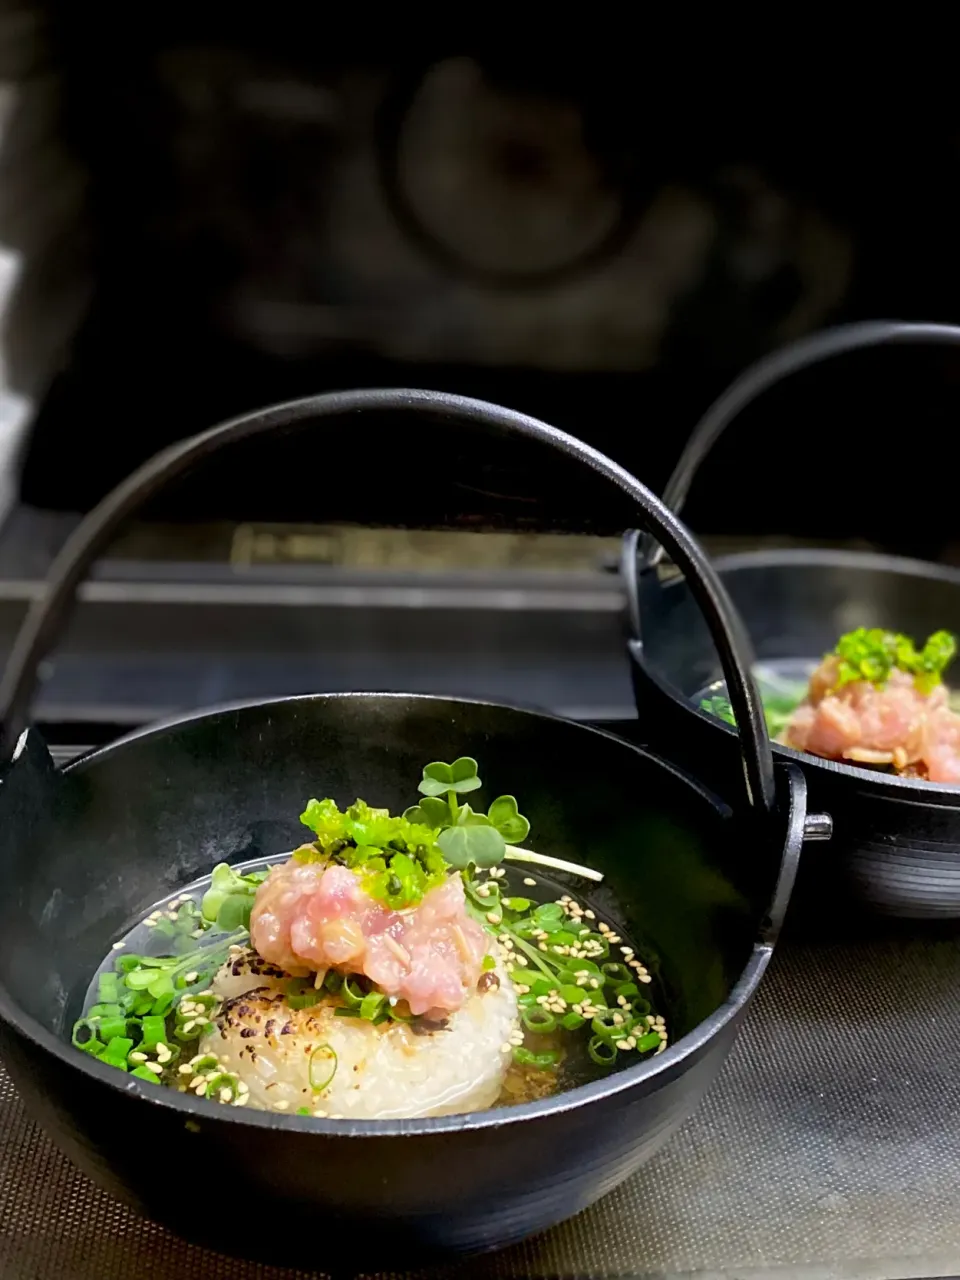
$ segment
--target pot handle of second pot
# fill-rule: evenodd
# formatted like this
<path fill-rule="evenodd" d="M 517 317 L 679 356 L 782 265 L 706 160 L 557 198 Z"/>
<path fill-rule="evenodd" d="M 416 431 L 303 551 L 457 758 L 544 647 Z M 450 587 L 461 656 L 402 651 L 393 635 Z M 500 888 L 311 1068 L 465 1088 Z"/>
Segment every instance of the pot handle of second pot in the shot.
<path fill-rule="evenodd" d="M 840 326 L 810 335 L 763 357 L 740 374 L 706 411 L 693 430 L 663 491 L 663 502 L 675 513 L 680 514 L 701 466 L 730 423 L 748 406 L 773 386 L 793 374 L 830 359 L 850 352 L 885 345 L 923 345 L 960 347 L 960 325 L 890 321 L 869 321 Z M 663 548 L 645 532 L 639 543 L 638 571 L 655 566 L 663 556 Z"/>
<path fill-rule="evenodd" d="M 592 469 L 632 498 L 641 513 L 643 528 L 665 546 L 674 563 L 684 572 L 717 646 L 740 732 L 748 808 L 763 816 L 775 811 L 773 760 L 759 696 L 751 675 L 753 655 L 743 623 L 699 544 L 672 512 L 636 478 L 591 446 L 532 417 L 493 404 L 446 393 L 417 390 L 372 389 L 324 394 L 243 415 L 168 447 L 149 460 L 106 496 L 78 525 L 53 562 L 42 596 L 33 603 L 16 638 L 0 687 L 0 766 L 11 760 L 27 727 L 39 666 L 61 636 L 81 581 L 127 519 L 172 480 L 224 446 L 258 435 L 366 412 L 412 412 L 465 426 L 478 426 L 539 441 Z"/>

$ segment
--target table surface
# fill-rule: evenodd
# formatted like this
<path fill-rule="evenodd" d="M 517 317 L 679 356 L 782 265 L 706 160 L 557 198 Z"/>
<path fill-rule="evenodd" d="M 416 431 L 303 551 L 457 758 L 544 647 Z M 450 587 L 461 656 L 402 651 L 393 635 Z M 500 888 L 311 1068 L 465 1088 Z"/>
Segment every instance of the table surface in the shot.
<path fill-rule="evenodd" d="M 542 1237 L 483 1259 L 406 1275 L 422 1280 L 576 1277 L 755 1277 L 879 1280 L 960 1274 L 960 1073 L 954 1065 L 960 1033 L 960 932 L 890 926 L 854 940 L 784 939 L 723 1073 L 698 1112 L 652 1162 L 600 1204 Z M 54 1276 L 72 1280 L 218 1280 L 293 1280 L 305 1273 L 239 1262 L 191 1246 L 116 1204 L 73 1169 L 27 1119 L 8 1080 L 0 1073 L 0 1274 L 7 1280 Z"/>

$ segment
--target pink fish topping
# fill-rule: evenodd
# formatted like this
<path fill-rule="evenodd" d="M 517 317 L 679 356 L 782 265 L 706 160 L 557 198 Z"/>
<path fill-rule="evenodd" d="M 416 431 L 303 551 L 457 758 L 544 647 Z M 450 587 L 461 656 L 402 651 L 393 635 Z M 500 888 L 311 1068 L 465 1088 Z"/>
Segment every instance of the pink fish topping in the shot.
<path fill-rule="evenodd" d="M 418 905 L 397 912 L 386 907 L 365 893 L 358 873 L 337 864 L 302 863 L 293 859 L 273 870 L 258 890 L 250 922 L 251 942 L 261 957 L 296 976 L 333 968 L 345 973 L 363 973 L 388 996 L 406 1000 L 413 1014 L 456 1012 L 475 990 L 487 949 L 487 936 L 483 928 L 467 914 L 463 884 L 456 874 L 426 893 Z"/>
<path fill-rule="evenodd" d="M 796 709 L 781 737 L 783 744 L 830 759 L 876 765 L 892 765 L 898 772 L 944 783 L 960 784 L 960 717 L 949 707 L 947 688 L 937 683 L 929 693 L 920 692 L 912 675 L 895 668 L 881 688 L 867 681 L 853 681 L 836 689 L 838 659 L 830 655 L 813 673 L 806 699 Z"/>

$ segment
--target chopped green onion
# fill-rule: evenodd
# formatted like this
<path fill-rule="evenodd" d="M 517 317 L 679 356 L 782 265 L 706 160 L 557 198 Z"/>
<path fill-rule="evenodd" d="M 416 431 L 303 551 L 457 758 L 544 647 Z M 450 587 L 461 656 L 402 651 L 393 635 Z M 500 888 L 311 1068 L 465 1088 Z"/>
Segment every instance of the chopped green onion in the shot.
<path fill-rule="evenodd" d="M 344 979 L 340 993 L 347 1004 L 353 1007 L 359 1007 L 362 1003 L 367 993 L 361 989 L 357 988 L 352 975 L 348 975 Z"/>
<path fill-rule="evenodd" d="M 291 995 L 287 997 L 287 1003 L 292 1009 L 299 1010 L 310 1007 L 318 1003 L 321 997 L 321 993 L 316 990 L 308 990 L 296 995 Z"/>
<path fill-rule="evenodd" d="M 144 990 L 153 982 L 156 976 L 155 972 L 149 969 L 136 969 L 127 973 L 125 978 L 126 984 L 130 989 L 139 991 Z"/>
<path fill-rule="evenodd" d="M 534 1005 L 521 1010 L 521 1019 L 525 1027 L 532 1032 L 540 1034 L 546 1034 L 555 1030 L 558 1020 L 541 1006 Z"/>
<path fill-rule="evenodd" d="M 631 979 L 631 973 L 627 966 L 619 962 L 604 963 L 601 967 L 601 971 L 608 981 L 616 983 L 628 983 Z"/>
<path fill-rule="evenodd" d="M 116 1003 L 119 998 L 119 982 L 118 975 L 114 972 L 106 972 L 99 975 L 98 985 L 99 1000 L 104 1003 Z"/>
<path fill-rule="evenodd" d="M 300 1010 L 314 1005 L 321 999 L 321 991 L 314 987 L 311 980 L 300 978 L 289 979 L 286 985 L 286 999 L 291 1008 Z"/>
<path fill-rule="evenodd" d="M 659 1047 L 661 1040 L 660 1035 L 655 1031 L 647 1034 L 639 1039 L 636 1046 L 637 1052 L 644 1053 Z"/>
<path fill-rule="evenodd" d="M 557 1064 L 560 1055 L 555 1051 L 547 1051 L 540 1053 L 535 1053 L 522 1046 L 517 1046 L 513 1053 L 514 1061 L 520 1065 L 530 1066 L 542 1069 L 549 1069 Z"/>
<path fill-rule="evenodd" d="M 607 1067 L 615 1062 L 618 1052 L 617 1048 L 610 1041 L 595 1035 L 588 1044 L 588 1053 L 593 1062 L 600 1066 Z"/>
<path fill-rule="evenodd" d="M 337 1071 L 338 1061 L 336 1052 L 327 1044 L 323 1044 L 312 1052 L 309 1064 L 309 1079 L 311 1087 L 314 1092 L 320 1092 L 327 1088 L 332 1081 Z"/>
<path fill-rule="evenodd" d="M 153 1050 L 157 1044 L 166 1042 L 166 1028 L 164 1018 L 159 1016 L 148 1016 L 143 1018 L 141 1026 L 142 1034 L 142 1048 L 147 1051 Z"/>
<path fill-rule="evenodd" d="M 521 897 L 511 897 L 503 900 L 503 905 L 509 910 L 513 912 L 522 913 L 528 910 L 534 904 L 532 899 Z"/>
<path fill-rule="evenodd" d="M 129 1073 L 136 1078 L 149 1083 L 160 1084 L 160 1078 L 156 1073 L 149 1070 L 144 1065 L 140 1064 Z"/>
<path fill-rule="evenodd" d="M 205 1096 L 209 1099 L 215 1099 L 222 1102 L 233 1102 L 238 1096 L 240 1083 L 239 1078 L 236 1074 L 225 1071 L 221 1071 L 206 1084 Z M 223 1099 L 220 1095 L 225 1089 L 228 1093 L 228 1097 Z"/>
<path fill-rule="evenodd" d="M 75 1047 L 97 1057 L 103 1050 L 105 1046 L 97 1034 L 97 1026 L 86 1018 L 80 1018 L 74 1025 L 72 1036 L 72 1042 Z"/>
<path fill-rule="evenodd" d="M 308 1116 L 313 1115 L 309 1107 L 298 1107 L 294 1114 L 301 1116 Z"/>
<path fill-rule="evenodd" d="M 486 972 L 495 969 L 496 965 L 496 962 L 493 956 L 488 954 L 484 956 L 482 963 L 482 970 Z"/>
<path fill-rule="evenodd" d="M 118 1039 L 126 1036 L 127 1028 L 127 1018 L 122 1016 L 107 1017 L 99 1020 L 99 1034 L 104 1041 L 108 1042 L 114 1039 Z"/>
<path fill-rule="evenodd" d="M 564 983 L 558 989 L 558 995 L 569 1005 L 580 1003 L 584 998 L 585 993 L 583 988 L 573 984 Z"/>
<path fill-rule="evenodd" d="M 127 1054 L 133 1049 L 134 1045 L 133 1039 L 128 1037 L 113 1037 L 107 1042 L 106 1046 L 105 1053 L 111 1057 L 121 1057 L 125 1059 Z"/>
<path fill-rule="evenodd" d="M 585 1024 L 586 1020 L 583 1016 L 573 1011 L 564 1015 L 560 1020 L 560 1024 L 565 1030 L 572 1031 L 577 1030 Z"/>
<path fill-rule="evenodd" d="M 379 992 L 372 992 L 363 998 L 363 1000 L 360 1005 L 359 1016 L 364 1019 L 374 1022 L 382 1010 L 387 998 L 385 995 Z"/>
<path fill-rule="evenodd" d="M 118 1003 L 110 1004 L 97 1004 L 91 1007 L 86 1016 L 92 1018 L 115 1017 L 123 1013 L 123 1007 Z"/>
<path fill-rule="evenodd" d="M 614 1040 L 622 1038 L 629 1034 L 630 1021 L 623 1016 L 623 1011 L 603 1009 L 592 1020 L 591 1027 L 596 1036 L 605 1039 Z M 619 1016 L 621 1020 L 618 1024 L 614 1019 Z"/>

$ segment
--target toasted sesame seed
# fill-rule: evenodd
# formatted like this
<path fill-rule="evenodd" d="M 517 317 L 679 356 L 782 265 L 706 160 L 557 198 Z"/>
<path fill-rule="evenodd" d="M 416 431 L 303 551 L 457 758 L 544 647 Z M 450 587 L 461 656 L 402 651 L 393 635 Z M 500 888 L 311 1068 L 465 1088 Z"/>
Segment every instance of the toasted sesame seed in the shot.
<path fill-rule="evenodd" d="M 279 1100 L 273 1104 L 275 1109 L 280 1111 L 288 1109 L 289 1105 L 289 1102 L 285 1100 Z"/>
<path fill-rule="evenodd" d="M 184 975 L 184 981 L 189 985 L 190 985 L 198 981 L 199 975 L 198 971 L 192 971 Z"/>
<path fill-rule="evenodd" d="M 620 1050 L 626 1050 L 630 1048 L 628 1040 L 620 1040 L 615 1042 L 616 1048 Z"/>
<path fill-rule="evenodd" d="M 515 959 L 518 966 L 523 967 L 527 967 L 529 963 L 528 959 L 522 955 L 516 955 Z"/>
<path fill-rule="evenodd" d="M 325 1118 L 327 1115 L 326 1109 L 318 1108 L 313 1111 L 313 1116 L 316 1118 Z"/>
<path fill-rule="evenodd" d="M 613 1013 L 613 1023 L 616 1025 L 622 1025 L 624 1020 L 622 1015 L 618 1013 Z"/>
<path fill-rule="evenodd" d="M 178 1074 L 187 1075 L 194 1073 L 194 1067 L 191 1062 L 181 1065 L 178 1069 Z"/>
<path fill-rule="evenodd" d="M 156 927 L 156 921 L 154 920 L 148 919 L 143 922 L 145 927 L 151 929 Z"/>
<path fill-rule="evenodd" d="M 502 920 L 502 914 L 495 911 L 491 911 L 486 914 L 487 921 L 492 924 L 499 924 Z"/>
<path fill-rule="evenodd" d="M 218 1097 L 221 1103 L 229 1103 L 232 1099 L 231 1088 L 224 1086 L 219 1091 Z"/>
<path fill-rule="evenodd" d="M 145 1063 L 147 1059 L 147 1054 L 142 1052 L 131 1052 L 128 1056 L 130 1061 Z"/>
<path fill-rule="evenodd" d="M 585 909 L 583 913 L 585 917 L 590 920 L 596 919 L 594 911 L 590 909 Z"/>
<path fill-rule="evenodd" d="M 513 1046 L 508 1042 L 504 1042 L 500 1048 L 501 1053 L 506 1054 L 512 1053 Z"/>
<path fill-rule="evenodd" d="M 530 877 L 525 877 L 523 880 L 523 884 L 526 886 L 531 887 L 535 886 L 537 882 L 534 878 Z"/>
<path fill-rule="evenodd" d="M 112 950 L 120 950 L 124 948 L 126 944 L 123 940 L 112 943 Z"/>
<path fill-rule="evenodd" d="M 542 952 L 547 952 L 549 948 L 548 947 L 547 943 L 541 941 L 538 945 L 538 949 Z"/>
<path fill-rule="evenodd" d="M 476 888 L 477 896 L 484 897 L 488 897 L 491 891 L 489 884 L 482 884 Z"/>

